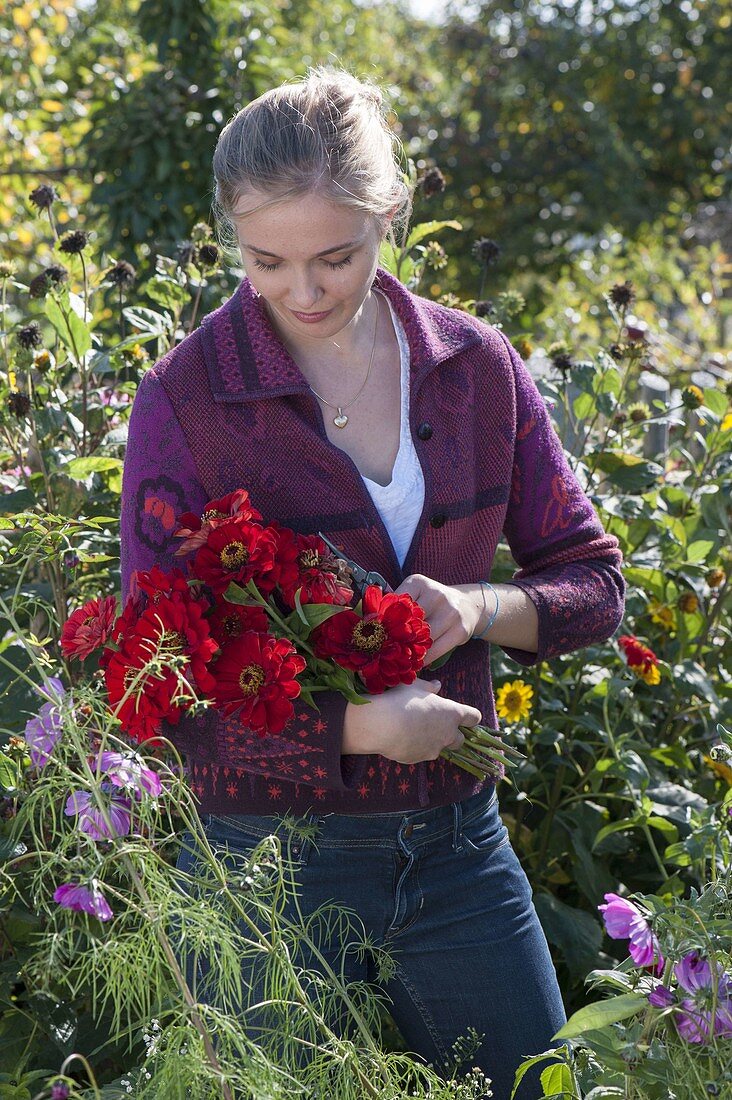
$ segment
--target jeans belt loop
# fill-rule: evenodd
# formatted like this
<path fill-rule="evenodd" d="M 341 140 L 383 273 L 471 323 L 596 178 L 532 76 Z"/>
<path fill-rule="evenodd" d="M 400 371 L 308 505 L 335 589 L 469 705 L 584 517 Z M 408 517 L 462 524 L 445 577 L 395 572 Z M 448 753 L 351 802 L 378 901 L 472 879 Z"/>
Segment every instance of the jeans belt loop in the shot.
<path fill-rule="evenodd" d="M 453 851 L 457 853 L 463 851 L 462 830 L 462 820 L 463 812 L 461 802 L 457 801 L 453 805 L 454 819 L 453 838 L 452 845 Z"/>

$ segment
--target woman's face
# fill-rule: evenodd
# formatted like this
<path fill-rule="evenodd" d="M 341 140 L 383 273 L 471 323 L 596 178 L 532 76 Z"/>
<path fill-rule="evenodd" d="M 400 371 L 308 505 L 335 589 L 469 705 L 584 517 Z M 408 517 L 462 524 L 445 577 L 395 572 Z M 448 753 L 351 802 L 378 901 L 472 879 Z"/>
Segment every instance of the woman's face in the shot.
<path fill-rule="evenodd" d="M 242 193 L 233 220 L 236 227 L 245 269 L 250 282 L 266 302 L 276 325 L 284 336 L 326 338 L 337 335 L 357 315 L 367 295 L 376 271 L 381 240 L 381 225 L 375 216 L 335 202 L 314 191 L 266 205 L 267 195 L 256 190 Z M 255 210 L 264 201 L 263 208 Z"/>

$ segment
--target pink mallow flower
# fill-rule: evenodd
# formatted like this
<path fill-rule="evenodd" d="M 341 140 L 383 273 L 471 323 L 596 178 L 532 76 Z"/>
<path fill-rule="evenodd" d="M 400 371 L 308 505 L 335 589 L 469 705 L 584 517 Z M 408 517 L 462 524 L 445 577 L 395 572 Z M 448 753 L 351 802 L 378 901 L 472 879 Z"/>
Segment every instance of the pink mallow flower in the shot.
<path fill-rule="evenodd" d="M 598 906 L 603 918 L 608 935 L 614 939 L 629 939 L 629 953 L 636 965 L 643 967 L 651 966 L 660 971 L 663 967 L 664 961 L 657 938 L 651 930 L 646 919 L 636 905 L 614 893 L 605 893 L 606 904 Z"/>
<path fill-rule="evenodd" d="M 62 652 L 66 658 L 77 658 L 83 660 L 95 650 L 102 647 L 111 635 L 117 613 L 117 603 L 114 595 L 99 599 L 91 599 L 71 614 L 62 628 L 60 643 Z"/>
<path fill-rule="evenodd" d="M 154 798 L 160 795 L 162 790 L 162 783 L 160 777 L 154 770 L 146 768 L 141 757 L 135 752 L 123 753 L 105 750 L 101 753 L 100 760 L 101 770 L 106 773 L 111 783 L 132 793 L 139 799 L 146 793 Z"/>
<path fill-rule="evenodd" d="M 61 906 L 75 911 L 86 912 L 97 917 L 101 922 L 113 918 L 113 913 L 99 886 L 98 881 L 94 878 L 89 886 L 79 883 L 65 883 L 55 889 L 53 899 Z"/>
<path fill-rule="evenodd" d="M 128 798 L 113 793 L 106 806 L 111 825 L 111 830 L 94 799 L 93 793 L 85 791 L 74 791 L 68 797 L 64 812 L 66 816 L 78 815 L 80 830 L 96 840 L 129 834 L 131 821 L 130 814 L 131 803 Z M 101 783 L 101 790 L 108 794 L 111 785 L 107 783 Z"/>

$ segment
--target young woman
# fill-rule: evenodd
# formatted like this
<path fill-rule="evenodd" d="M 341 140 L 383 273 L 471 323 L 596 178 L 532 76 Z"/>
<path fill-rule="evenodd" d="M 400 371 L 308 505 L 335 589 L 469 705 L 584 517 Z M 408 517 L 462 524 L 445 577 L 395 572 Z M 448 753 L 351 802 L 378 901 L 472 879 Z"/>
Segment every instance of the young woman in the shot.
<path fill-rule="evenodd" d="M 460 724 L 496 724 L 488 646 L 495 643 L 524 667 L 608 638 L 621 621 L 624 591 L 617 540 L 607 535 L 569 467 L 540 396 L 521 359 L 500 330 L 414 295 L 378 266 L 380 244 L 394 223 L 404 223 L 410 205 L 378 91 L 341 72 L 318 70 L 300 82 L 271 91 L 241 110 L 222 131 L 215 154 L 216 208 L 222 226 L 238 245 L 247 275 L 231 299 L 143 377 L 132 412 L 123 490 L 122 561 L 124 594 L 134 570 L 174 565 L 174 517 L 244 486 L 263 517 L 307 534 L 321 531 L 361 565 L 379 571 L 396 591 L 407 591 L 424 607 L 433 640 L 427 664 L 455 650 L 441 670 L 355 706 L 324 692 L 317 711 L 301 703 L 283 733 L 260 740 L 235 720 L 205 714 L 169 730 L 189 758 L 191 783 L 210 839 L 245 848 L 272 832 L 286 811 L 317 824 L 317 838 L 294 848 L 303 911 L 333 900 L 358 912 L 372 941 L 394 955 L 394 975 L 381 983 L 409 1048 L 438 1066 L 448 1064 L 454 1040 L 472 1027 L 485 1037 L 472 1063 L 486 1070 L 497 1100 L 507 1100 L 521 1056 L 545 1050 L 564 1018 L 556 977 L 527 883 L 499 816 L 495 789 L 447 763 L 440 751 L 461 745 Z M 520 568 L 509 584 L 486 583 L 502 531 Z M 378 981 L 373 959 L 349 954 L 347 977 Z"/>

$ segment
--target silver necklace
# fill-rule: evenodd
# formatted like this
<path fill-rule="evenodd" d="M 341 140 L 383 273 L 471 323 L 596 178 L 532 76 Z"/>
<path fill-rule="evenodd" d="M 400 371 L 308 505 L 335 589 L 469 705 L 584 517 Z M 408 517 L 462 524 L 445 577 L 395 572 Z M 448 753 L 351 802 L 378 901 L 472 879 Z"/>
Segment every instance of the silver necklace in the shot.
<path fill-rule="evenodd" d="M 340 429 L 345 428 L 350 419 L 343 411 L 355 402 L 365 388 L 371 372 L 377 339 L 380 306 L 379 302 L 379 295 L 375 292 L 376 304 L 376 315 L 371 353 L 367 371 L 364 381 L 355 396 L 343 404 L 334 404 L 328 401 L 316 392 L 308 382 L 309 387 L 316 398 L 329 407 L 336 410 L 336 414 L 333 419 L 333 424 Z"/>

